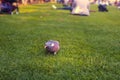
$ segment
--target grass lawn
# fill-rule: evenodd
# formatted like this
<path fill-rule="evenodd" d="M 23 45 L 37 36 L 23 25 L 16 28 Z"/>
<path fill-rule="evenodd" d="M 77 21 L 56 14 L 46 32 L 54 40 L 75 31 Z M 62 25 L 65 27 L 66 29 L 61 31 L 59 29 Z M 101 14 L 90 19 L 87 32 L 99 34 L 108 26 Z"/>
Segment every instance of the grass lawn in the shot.
<path fill-rule="evenodd" d="M 52 4 L 48 3 L 48 4 L 31 5 L 25 6 L 20 6 L 20 14 L 18 15 L 0 15 L 0 80 L 120 80 L 120 10 L 118 10 L 114 7 L 112 6 L 108 6 L 109 12 L 103 12 L 105 13 L 99 12 L 97 10 L 97 6 L 95 5 L 91 5 L 91 10 L 96 10 L 96 12 L 91 12 L 91 15 L 87 17 L 83 16 L 80 16 L 70 15 L 70 12 L 65 10 L 55 10 L 51 8 Z M 58 54 L 54 56 L 52 55 L 46 55 L 45 52 L 44 47 L 44 43 L 49 40 L 57 40 L 60 42 L 60 46 L 61 48 Z M 58 4 L 57 4 L 56 5 L 60 7 L 62 6 Z"/>

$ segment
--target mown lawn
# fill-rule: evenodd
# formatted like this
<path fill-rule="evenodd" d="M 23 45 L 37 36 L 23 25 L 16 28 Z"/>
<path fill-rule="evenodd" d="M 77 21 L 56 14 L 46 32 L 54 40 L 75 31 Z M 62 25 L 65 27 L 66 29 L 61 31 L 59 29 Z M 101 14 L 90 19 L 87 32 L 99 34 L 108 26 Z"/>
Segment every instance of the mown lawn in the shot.
<path fill-rule="evenodd" d="M 0 80 L 120 80 L 120 10 L 117 10 L 115 7 L 111 6 L 108 7 L 109 11 L 107 14 L 107 12 L 103 13 L 97 11 L 97 6 L 95 5 L 91 5 L 91 10 L 96 10 L 96 12 L 91 12 L 91 15 L 87 17 L 83 16 L 78 16 L 70 15 L 70 11 L 60 10 L 55 10 L 51 8 L 52 4 L 48 3 L 48 4 L 31 5 L 25 6 L 20 6 L 20 14 L 18 15 L 0 15 Z M 44 47 L 44 43 L 49 40 L 58 40 L 60 43 L 61 48 L 58 54 L 54 56 L 52 55 L 46 55 L 45 52 Z M 57 4 L 56 5 L 60 7 L 62 6 L 58 4 Z"/>

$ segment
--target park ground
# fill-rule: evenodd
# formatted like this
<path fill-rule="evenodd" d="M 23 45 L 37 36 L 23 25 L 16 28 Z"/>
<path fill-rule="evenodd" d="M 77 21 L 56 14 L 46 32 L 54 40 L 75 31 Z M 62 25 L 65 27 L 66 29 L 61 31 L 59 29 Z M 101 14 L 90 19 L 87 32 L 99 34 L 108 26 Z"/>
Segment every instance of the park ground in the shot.
<path fill-rule="evenodd" d="M 108 6 L 109 12 L 98 12 L 97 10 L 97 6 L 95 5 L 91 5 L 91 10 L 95 10 L 97 12 L 92 12 L 91 11 L 90 16 L 81 16 L 71 15 L 69 11 L 65 10 L 55 10 L 51 8 L 52 4 L 51 3 L 48 3 L 44 4 L 36 4 L 32 5 L 20 6 L 20 14 L 16 15 L 17 14 L 11 15 L 0 15 L 0 80 L 120 80 L 120 12 L 117 8 L 112 6 Z M 45 54 L 44 45 L 44 43 L 49 40 L 58 40 L 60 43 L 60 50 L 57 55 L 55 55 Z M 61 7 L 63 7 L 59 4 L 55 4 L 56 6 Z"/>

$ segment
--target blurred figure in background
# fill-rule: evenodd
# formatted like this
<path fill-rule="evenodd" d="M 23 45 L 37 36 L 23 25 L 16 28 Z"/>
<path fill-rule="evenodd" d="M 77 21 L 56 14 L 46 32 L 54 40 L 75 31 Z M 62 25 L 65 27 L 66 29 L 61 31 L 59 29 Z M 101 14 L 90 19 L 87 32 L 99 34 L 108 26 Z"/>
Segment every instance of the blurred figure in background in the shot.
<path fill-rule="evenodd" d="M 72 10 L 71 14 L 76 14 L 74 15 L 78 14 L 77 15 L 85 16 L 89 16 L 90 14 L 89 10 L 90 12 L 90 4 L 89 0 L 74 0 L 72 4 Z"/>
<path fill-rule="evenodd" d="M 108 7 L 108 2 L 105 0 L 103 0 L 99 2 L 98 5 L 98 11 L 103 12 L 108 12 L 107 5 Z"/>
<path fill-rule="evenodd" d="M 0 9 L 0 13 L 4 13 L 11 14 L 15 13 L 18 14 L 19 12 L 18 4 L 17 1 L 13 0 L 1 0 L 1 4 L 0 2 L 1 6 Z"/>
<path fill-rule="evenodd" d="M 10 3 L 3 0 L 0 0 L 0 13 L 9 13 L 11 8 L 11 4 Z"/>
<path fill-rule="evenodd" d="M 63 7 L 59 8 L 58 8 L 54 5 L 52 5 L 53 10 L 54 9 L 63 10 L 68 10 L 72 11 L 72 1 L 74 0 L 63 0 L 63 4 L 62 2 Z"/>
<path fill-rule="evenodd" d="M 89 0 L 63 0 L 65 1 L 63 5 L 65 7 L 61 8 L 58 8 L 54 5 L 51 6 L 55 9 L 59 9 L 70 10 L 71 14 L 75 15 L 88 16 L 90 15 L 90 11 L 89 13 L 90 9 L 90 4 Z"/>
<path fill-rule="evenodd" d="M 116 0 L 115 0 L 114 5 L 115 6 L 117 6 L 118 1 Z"/>
<path fill-rule="evenodd" d="M 64 0 L 57 0 L 57 3 L 59 3 L 63 4 L 64 2 Z"/>
<path fill-rule="evenodd" d="M 117 7 L 120 11 L 120 0 L 119 0 L 117 4 Z"/>

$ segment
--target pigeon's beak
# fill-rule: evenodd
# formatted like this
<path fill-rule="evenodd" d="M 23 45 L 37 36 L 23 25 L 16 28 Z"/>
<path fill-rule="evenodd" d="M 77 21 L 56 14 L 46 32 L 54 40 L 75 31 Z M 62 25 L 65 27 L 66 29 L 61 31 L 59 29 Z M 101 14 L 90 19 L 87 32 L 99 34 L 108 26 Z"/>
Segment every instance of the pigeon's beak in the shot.
<path fill-rule="evenodd" d="M 47 46 L 44 46 L 45 49 Z"/>

